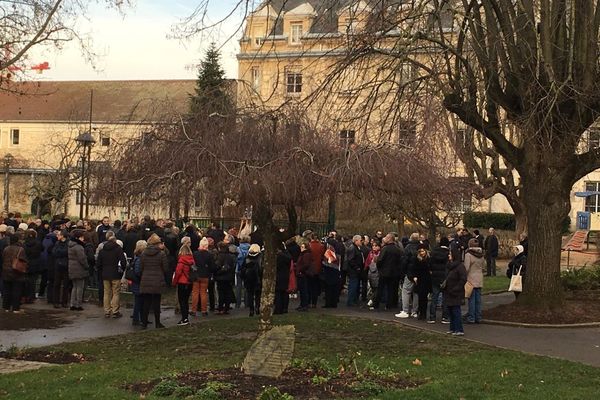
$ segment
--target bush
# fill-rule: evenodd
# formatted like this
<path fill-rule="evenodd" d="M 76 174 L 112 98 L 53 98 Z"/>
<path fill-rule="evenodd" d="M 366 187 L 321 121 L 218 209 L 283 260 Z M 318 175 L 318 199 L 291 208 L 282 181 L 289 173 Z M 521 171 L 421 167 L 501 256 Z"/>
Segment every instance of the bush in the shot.
<path fill-rule="evenodd" d="M 293 396 L 292 396 L 287 393 L 281 393 L 278 388 L 271 386 L 267 386 L 261 393 L 257 398 L 257 400 L 294 400 Z"/>
<path fill-rule="evenodd" d="M 468 212 L 466 212 L 463 217 L 463 223 L 466 228 L 488 228 L 492 227 L 497 230 L 515 230 L 516 222 L 513 214 L 505 213 Z"/>
<path fill-rule="evenodd" d="M 170 396 L 180 387 L 176 381 L 169 379 L 164 379 L 154 387 L 151 393 L 156 396 L 161 397 L 165 397 Z"/>
<path fill-rule="evenodd" d="M 561 279 L 564 290 L 600 290 L 600 266 L 598 265 L 591 267 L 584 267 L 575 269 L 571 269 L 561 272 Z"/>

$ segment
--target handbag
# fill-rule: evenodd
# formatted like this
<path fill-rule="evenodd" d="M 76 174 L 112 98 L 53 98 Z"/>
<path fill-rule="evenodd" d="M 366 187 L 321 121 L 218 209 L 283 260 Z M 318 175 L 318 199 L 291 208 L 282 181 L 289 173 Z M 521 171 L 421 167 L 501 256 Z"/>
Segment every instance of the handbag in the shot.
<path fill-rule="evenodd" d="M 515 292 L 522 292 L 522 283 L 521 268 L 520 266 L 516 274 L 512 275 L 511 278 L 509 287 L 508 291 Z"/>
<path fill-rule="evenodd" d="M 15 258 L 13 259 L 12 264 L 12 269 L 17 272 L 22 273 L 26 273 L 28 268 L 28 265 L 26 261 L 20 258 L 21 252 L 22 254 L 22 249 L 20 248 Z"/>
<path fill-rule="evenodd" d="M 122 275 L 122 277 L 120 281 L 120 291 L 123 292 L 127 292 L 129 287 L 129 283 L 126 277 L 127 272 L 127 268 L 126 268 Z"/>
<path fill-rule="evenodd" d="M 297 283 L 295 271 L 295 266 L 293 261 L 291 261 L 290 266 L 290 270 L 287 293 L 288 292 L 290 294 L 295 293 L 297 290 Z"/>
<path fill-rule="evenodd" d="M 471 283 L 467 281 L 464 286 L 465 294 L 464 298 L 470 298 L 472 294 L 474 287 Z"/>

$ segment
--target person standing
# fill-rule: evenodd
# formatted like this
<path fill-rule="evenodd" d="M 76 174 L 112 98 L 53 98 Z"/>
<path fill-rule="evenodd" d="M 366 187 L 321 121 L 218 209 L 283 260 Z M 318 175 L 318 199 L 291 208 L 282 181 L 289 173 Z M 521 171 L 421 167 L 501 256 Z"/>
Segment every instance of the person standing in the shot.
<path fill-rule="evenodd" d="M 200 242 L 198 250 L 193 253 L 194 260 L 198 273 L 198 280 L 193 282 L 192 291 L 192 311 L 191 315 L 195 316 L 198 309 L 198 303 L 200 303 L 200 308 L 203 316 L 208 316 L 208 290 L 209 282 L 212 272 L 214 269 L 214 260 L 213 256 L 209 251 L 209 241 L 207 238 L 203 238 Z"/>
<path fill-rule="evenodd" d="M 320 276 L 322 269 L 323 258 L 325 251 L 325 247 L 318 239 L 316 234 L 312 233 L 311 232 L 309 246 L 312 258 L 312 263 L 307 273 L 309 292 L 309 303 L 312 308 L 316 308 L 321 291 L 321 282 Z"/>
<path fill-rule="evenodd" d="M 487 272 L 486 276 L 496 276 L 496 259 L 499 253 L 499 243 L 494 228 L 489 228 L 489 234 L 485 240 L 485 254 L 487 265 Z"/>
<path fill-rule="evenodd" d="M 410 317 L 417 318 L 418 314 L 418 295 L 415 289 L 414 275 L 412 273 L 414 270 L 414 264 L 416 260 L 420 244 L 420 236 L 417 232 L 410 235 L 410 239 L 405 249 L 405 256 L 406 274 L 402 286 L 402 311 L 394 316 L 398 318 L 406 318 Z M 411 306 L 411 299 L 412 301 L 412 309 Z"/>
<path fill-rule="evenodd" d="M 323 281 L 325 296 L 325 304 L 324 308 L 337 308 L 339 300 L 341 280 L 340 267 L 340 262 L 336 253 L 335 247 L 333 243 L 334 239 L 328 239 L 326 250 L 323 257 L 324 258 L 322 271 L 323 275 Z"/>
<path fill-rule="evenodd" d="M 363 239 L 361 235 L 353 235 L 352 243 L 346 252 L 346 259 L 348 282 L 348 288 L 347 307 L 355 306 L 358 304 L 359 294 L 359 289 L 361 274 L 364 268 L 365 259 L 362 250 L 362 245 Z"/>
<path fill-rule="evenodd" d="M 247 256 L 240 270 L 240 276 L 243 282 L 246 293 L 245 303 L 249 310 L 249 316 L 251 317 L 260 312 L 260 300 L 262 280 L 261 254 L 260 247 L 256 244 L 252 244 L 249 249 Z"/>
<path fill-rule="evenodd" d="M 195 266 L 194 259 L 190 246 L 190 241 L 188 240 L 184 241 L 180 249 L 179 248 L 178 260 L 172 280 L 172 286 L 177 288 L 177 293 L 181 314 L 181 319 L 178 323 L 179 326 L 189 325 L 189 299 L 192 288 L 192 284 L 190 281 L 190 275 L 192 266 Z"/>
<path fill-rule="evenodd" d="M 140 292 L 141 267 L 140 262 L 140 257 L 143 252 L 147 246 L 147 242 L 143 240 L 137 240 L 133 254 L 133 259 L 132 261 L 134 277 L 131 284 L 131 289 L 134 296 L 134 303 L 132 319 L 132 325 L 136 326 L 140 325 L 141 321 L 142 307 L 143 301 Z"/>
<path fill-rule="evenodd" d="M 21 313 L 23 312 L 20 307 L 26 279 L 26 273 L 13 269 L 13 263 L 16 258 L 22 262 L 27 263 L 26 255 L 23 246 L 20 232 L 9 236 L 9 245 L 4 250 L 2 254 L 2 269 L 3 287 L 2 302 L 3 308 L 6 312 Z"/>
<path fill-rule="evenodd" d="M 483 249 L 479 247 L 479 243 L 476 238 L 469 240 L 467 252 L 465 254 L 464 265 L 467 272 L 467 280 L 473 287 L 472 293 L 468 300 L 468 308 L 467 323 L 480 323 L 482 319 L 481 291 L 483 287 L 483 270 L 485 266 L 485 263 L 483 255 Z"/>
<path fill-rule="evenodd" d="M 300 304 L 296 311 L 307 311 L 309 304 L 309 291 L 307 274 L 312 264 L 312 255 L 306 242 L 302 242 L 300 246 L 301 252 L 296 263 L 296 274 L 298 291 L 300 296 Z"/>
<path fill-rule="evenodd" d="M 448 306 L 450 317 L 450 330 L 446 333 L 458 336 L 464 336 L 464 331 L 462 322 L 461 307 L 465 297 L 465 293 L 464 286 L 467 281 L 467 273 L 463 264 L 460 260 L 455 261 L 450 253 L 450 261 L 448 265 L 448 272 L 446 278 L 446 285 L 444 291 L 444 296 L 447 307 Z"/>
<path fill-rule="evenodd" d="M 147 328 L 150 309 L 152 309 L 155 317 L 155 328 L 164 328 L 160 321 L 160 311 L 161 295 L 166 287 L 166 283 L 164 277 L 168 267 L 167 257 L 162 248 L 162 240 L 158 235 L 153 233 L 149 237 L 147 243 L 148 245 L 142 253 L 140 257 L 140 273 L 141 277 L 140 284 L 140 294 L 143 298 L 142 305 L 142 320 L 141 325 L 142 329 Z"/>
<path fill-rule="evenodd" d="M 219 252 L 216 259 L 214 277 L 216 283 L 218 295 L 218 300 L 217 315 L 224 315 L 229 314 L 230 306 L 233 299 L 233 290 L 232 286 L 235 279 L 235 268 L 237 255 L 230 252 L 229 248 L 229 244 L 224 241 L 218 244 L 218 248 Z"/>
<path fill-rule="evenodd" d="M 506 276 L 510 279 L 519 272 L 522 277 L 522 284 L 524 284 L 527 267 L 527 256 L 525 253 L 524 247 L 522 245 L 518 245 L 513 247 L 514 255 L 513 259 L 509 262 L 506 274 Z M 513 291 L 516 300 L 518 298 L 521 292 L 519 291 Z"/>
<path fill-rule="evenodd" d="M 276 268 L 275 297 L 273 314 L 281 314 L 288 313 L 289 299 L 289 293 L 288 293 L 290 274 L 290 269 L 292 261 L 292 257 L 287 250 L 285 245 L 283 242 L 279 242 L 277 251 Z"/>
<path fill-rule="evenodd" d="M 446 276 L 449 257 L 450 252 L 449 247 L 449 241 L 447 237 L 442 237 L 438 246 L 434 247 L 430 255 L 431 260 L 430 263 L 431 272 L 432 294 L 431 301 L 429 307 L 429 318 L 428 323 L 436 323 L 436 311 L 440 295 L 442 292 L 441 286 Z M 442 300 L 442 323 L 449 323 L 449 316 L 447 307 L 444 300 Z"/>
<path fill-rule="evenodd" d="M 372 306 L 374 310 L 378 310 L 381 300 L 386 296 L 386 309 L 392 309 L 398 306 L 398 284 L 404 277 L 404 272 L 402 271 L 403 259 L 403 251 L 396 243 L 394 234 L 389 233 L 383 239 L 383 245 L 376 262 L 379 281 L 378 289 Z"/>
<path fill-rule="evenodd" d="M 106 234 L 110 229 L 111 231 L 110 221 L 108 216 L 104 216 L 101 222 L 101 223 L 96 229 L 97 234 L 99 243 L 103 243 L 107 240 L 106 235 Z"/>
<path fill-rule="evenodd" d="M 71 238 L 68 243 L 68 264 L 69 278 L 72 283 L 70 311 L 82 311 L 83 295 L 85 283 L 85 279 L 89 276 L 88 260 L 84 248 L 84 230 L 75 229 L 71 234 Z"/>
<path fill-rule="evenodd" d="M 33 303 L 36 297 L 36 283 L 39 275 L 40 277 L 42 272 L 41 254 L 43 250 L 42 244 L 38 239 L 38 235 L 36 231 L 32 229 L 25 230 L 25 237 L 24 246 L 26 257 L 28 261 L 28 268 L 23 296 L 25 298 L 25 302 L 30 304 Z"/>
<path fill-rule="evenodd" d="M 428 303 L 427 300 L 428 296 L 431 291 L 431 275 L 430 258 L 429 253 L 425 244 L 420 244 L 414 263 L 411 264 L 412 271 L 409 271 L 408 274 L 411 278 L 415 286 L 414 290 L 418 297 L 418 320 L 426 320 L 427 308 Z"/>
<path fill-rule="evenodd" d="M 98 269 L 102 271 L 103 291 L 103 299 L 104 313 L 105 317 L 121 318 L 122 314 L 120 312 L 120 281 L 127 262 L 122 248 L 117 242 L 116 236 L 111 231 L 111 235 L 107 235 L 108 239 L 103 245 L 99 252 L 96 264 Z"/>
<path fill-rule="evenodd" d="M 69 292 L 68 263 L 68 245 L 67 241 L 69 235 L 68 230 L 64 229 L 57 234 L 57 241 L 53 247 L 52 252 L 54 263 L 54 294 L 53 298 L 54 302 L 54 308 L 67 307 Z"/>

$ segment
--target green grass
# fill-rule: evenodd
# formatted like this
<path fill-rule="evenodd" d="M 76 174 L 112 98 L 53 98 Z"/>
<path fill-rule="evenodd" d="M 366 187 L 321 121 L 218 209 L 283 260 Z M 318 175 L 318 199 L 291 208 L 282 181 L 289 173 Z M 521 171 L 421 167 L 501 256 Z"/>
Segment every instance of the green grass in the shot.
<path fill-rule="evenodd" d="M 507 291 L 509 286 L 510 281 L 507 277 L 503 275 L 486 277 L 485 275 L 484 280 L 482 294 L 491 293 L 489 292 Z"/>
<path fill-rule="evenodd" d="M 419 388 L 398 392 L 386 392 L 372 397 L 379 399 L 545 399 L 596 399 L 600 382 L 600 369 L 575 363 L 498 349 L 447 336 L 419 331 L 394 324 L 320 315 L 315 313 L 285 315 L 274 321 L 279 324 L 295 324 L 297 331 L 294 359 L 301 360 L 323 359 L 335 367 L 339 355 L 354 354 L 361 368 L 367 364 L 425 381 Z M 169 376 L 182 371 L 239 366 L 252 342 L 251 333 L 256 329 L 256 320 L 242 318 L 198 323 L 191 326 L 142 332 L 50 347 L 49 350 L 76 352 L 95 358 L 92 362 L 0 376 L 0 399 L 140 399 L 139 394 L 130 393 L 120 388 L 123 384 Z M 422 361 L 422 367 L 411 364 L 417 358 Z M 146 399 L 158 399 L 151 394 Z"/>

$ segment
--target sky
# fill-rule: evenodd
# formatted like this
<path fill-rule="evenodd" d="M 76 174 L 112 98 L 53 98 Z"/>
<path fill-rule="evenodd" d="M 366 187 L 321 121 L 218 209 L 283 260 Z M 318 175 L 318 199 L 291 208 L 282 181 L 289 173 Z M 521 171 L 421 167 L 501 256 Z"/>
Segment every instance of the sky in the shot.
<path fill-rule="evenodd" d="M 122 80 L 145 79 L 194 79 L 197 75 L 197 66 L 210 42 L 215 41 L 221 48 L 222 64 L 228 78 L 237 78 L 237 62 L 235 56 L 239 48 L 237 40 L 241 37 L 240 27 L 243 20 L 244 10 L 237 10 L 224 24 L 189 40 L 181 40 L 171 37 L 175 25 L 192 14 L 197 5 L 208 0 L 138 0 L 130 7 L 125 9 L 122 13 L 98 4 L 92 4 L 86 17 L 77 21 L 78 31 L 86 34 L 92 39 L 91 49 L 98 55 L 93 63 L 87 62 L 78 44 L 71 42 L 61 50 L 53 49 L 38 49 L 30 55 L 31 64 L 35 64 L 47 61 L 51 68 L 40 75 L 35 74 L 30 78 L 42 80 Z M 210 0 L 207 17 L 209 21 L 216 22 L 231 12 L 239 0 Z"/>

